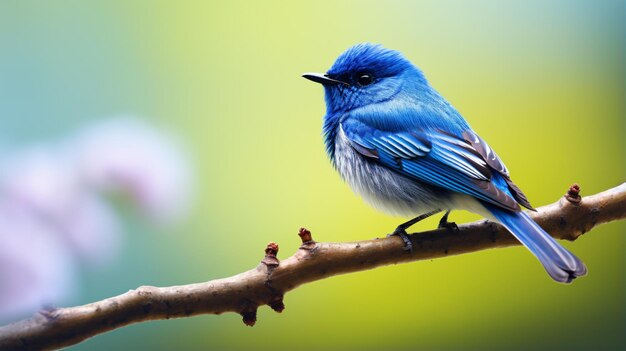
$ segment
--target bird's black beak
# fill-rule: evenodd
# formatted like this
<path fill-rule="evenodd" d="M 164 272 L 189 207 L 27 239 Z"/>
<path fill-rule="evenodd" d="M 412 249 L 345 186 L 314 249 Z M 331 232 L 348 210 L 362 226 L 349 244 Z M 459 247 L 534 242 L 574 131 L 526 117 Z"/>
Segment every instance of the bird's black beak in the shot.
<path fill-rule="evenodd" d="M 335 84 L 349 85 L 348 83 L 338 80 L 331 78 L 326 74 L 314 73 L 306 73 L 301 76 L 312 81 L 325 85 L 337 85 Z"/>

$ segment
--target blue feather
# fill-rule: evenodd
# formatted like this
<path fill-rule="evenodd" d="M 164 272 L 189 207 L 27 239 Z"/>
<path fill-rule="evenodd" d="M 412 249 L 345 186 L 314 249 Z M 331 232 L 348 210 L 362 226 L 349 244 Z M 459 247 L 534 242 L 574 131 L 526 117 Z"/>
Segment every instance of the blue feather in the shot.
<path fill-rule="evenodd" d="M 583 276 L 588 272 L 582 261 L 560 245 L 524 212 L 513 212 L 507 211 L 492 205 L 484 205 L 504 227 L 505 227 L 524 245 L 537 257 L 551 277 L 558 282 L 569 283 L 578 276 Z"/>

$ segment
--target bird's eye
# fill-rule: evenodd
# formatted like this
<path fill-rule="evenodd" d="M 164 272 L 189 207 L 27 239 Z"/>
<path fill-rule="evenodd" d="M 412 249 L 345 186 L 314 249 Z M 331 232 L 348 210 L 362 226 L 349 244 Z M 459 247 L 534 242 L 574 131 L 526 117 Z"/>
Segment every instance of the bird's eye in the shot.
<path fill-rule="evenodd" d="M 366 73 L 362 73 L 358 75 L 357 82 L 360 86 L 366 86 L 372 84 L 374 80 L 374 77 L 371 75 Z"/>

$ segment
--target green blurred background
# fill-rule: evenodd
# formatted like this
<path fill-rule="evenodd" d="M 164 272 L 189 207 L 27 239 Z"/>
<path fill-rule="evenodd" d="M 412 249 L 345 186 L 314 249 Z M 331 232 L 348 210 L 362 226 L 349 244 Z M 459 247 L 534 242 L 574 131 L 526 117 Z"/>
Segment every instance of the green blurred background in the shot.
<path fill-rule="evenodd" d="M 107 1 L 3 1 L 0 7 L 0 136 L 14 146 L 60 135 L 89 121 L 121 113 L 135 113 L 183 138 L 192 154 L 198 181 L 196 199 L 190 219 L 168 234 L 158 234 L 128 219 L 126 243 L 116 263 L 95 273 L 84 271 L 77 305 L 104 298 L 144 284 L 164 286 L 197 282 L 231 275 L 256 266 L 268 241 L 278 241 L 283 259 L 298 249 L 297 229 L 305 225 L 319 241 L 348 241 L 383 236 L 404 219 L 393 218 L 367 207 L 339 178 L 325 156 L 320 131 L 324 109 L 322 88 L 299 77 L 305 71 L 325 71 L 342 51 L 357 42 L 370 41 L 401 51 L 425 72 L 431 83 L 456 107 L 506 162 L 515 180 L 537 207 L 557 200 L 574 181 L 581 184 L 583 195 L 599 192 L 625 181 L 625 6 L 623 1 L 471 1 L 313 1 L 309 2 Z M 103 334 L 76 346 L 74 350 L 149 349 L 369 350 L 450 349 L 606 349 L 624 347 L 626 324 L 626 264 L 624 256 L 626 222 L 603 225 L 574 243 L 562 243 L 585 261 L 591 273 L 570 286 L 553 283 L 533 256 L 520 246 L 385 268 L 327 279 L 304 286 L 286 295 L 286 310 L 280 315 L 261 307 L 256 327 L 245 327 L 236 313 L 145 323 Z M 453 212 L 452 219 L 461 222 L 478 218 L 465 212 Z M 435 219 L 416 226 L 416 231 L 434 228 Z"/>

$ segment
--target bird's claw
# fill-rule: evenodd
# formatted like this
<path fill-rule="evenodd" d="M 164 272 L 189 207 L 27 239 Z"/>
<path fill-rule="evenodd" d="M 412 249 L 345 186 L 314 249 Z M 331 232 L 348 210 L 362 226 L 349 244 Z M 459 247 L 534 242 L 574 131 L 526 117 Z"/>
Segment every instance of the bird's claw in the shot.
<path fill-rule="evenodd" d="M 405 229 L 401 227 L 399 227 L 395 229 L 393 233 L 387 235 L 387 237 L 393 236 L 397 236 L 401 238 L 403 240 L 404 244 L 403 250 L 407 251 L 411 254 L 413 247 L 413 245 Z"/>
<path fill-rule="evenodd" d="M 453 232 L 459 232 L 460 230 L 458 226 L 455 222 L 441 221 L 438 226 L 438 229 L 445 229 L 449 230 Z"/>
<path fill-rule="evenodd" d="M 459 232 L 459 228 L 455 222 L 448 222 L 448 217 L 450 213 L 449 209 L 440 220 L 439 223 L 438 228 L 441 229 L 447 229 L 453 232 Z"/>

